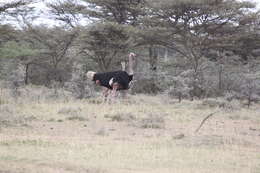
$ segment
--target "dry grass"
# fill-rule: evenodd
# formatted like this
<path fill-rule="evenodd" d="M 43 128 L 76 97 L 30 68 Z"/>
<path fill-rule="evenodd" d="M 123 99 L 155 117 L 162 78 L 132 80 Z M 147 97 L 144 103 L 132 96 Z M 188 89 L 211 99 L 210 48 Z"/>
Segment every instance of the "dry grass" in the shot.
<path fill-rule="evenodd" d="M 130 97 L 113 105 L 109 104 L 102 104 L 98 101 L 90 100 L 39 99 L 36 101 L 28 98 L 15 101 L 7 98 L 0 106 L 0 172 L 13 173 L 49 173 L 57 172 L 111 173 L 187 173 L 192 172 L 197 173 L 228 173 L 232 172 L 241 173 L 260 173 L 260 109 L 258 104 L 249 109 L 233 104 L 232 110 L 213 106 L 205 106 L 205 101 L 186 101 L 179 103 L 161 96 L 154 97 L 138 95 Z M 215 111 L 220 111 L 207 120 L 198 133 L 194 132 L 204 117 Z"/>

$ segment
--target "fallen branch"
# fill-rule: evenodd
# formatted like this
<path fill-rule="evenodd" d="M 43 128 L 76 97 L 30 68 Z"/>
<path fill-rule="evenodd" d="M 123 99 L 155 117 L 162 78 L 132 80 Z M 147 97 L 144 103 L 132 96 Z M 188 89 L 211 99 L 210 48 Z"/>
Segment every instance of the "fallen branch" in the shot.
<path fill-rule="evenodd" d="M 215 112 L 214 112 L 206 116 L 202 121 L 200 125 L 196 130 L 195 133 L 197 133 L 206 121 L 208 119 L 215 114 L 219 112 L 219 111 Z"/>

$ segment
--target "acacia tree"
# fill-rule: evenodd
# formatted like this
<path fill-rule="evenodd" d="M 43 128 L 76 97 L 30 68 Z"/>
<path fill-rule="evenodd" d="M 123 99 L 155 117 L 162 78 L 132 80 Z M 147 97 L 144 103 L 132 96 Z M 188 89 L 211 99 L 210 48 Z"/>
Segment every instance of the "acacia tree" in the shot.
<path fill-rule="evenodd" d="M 16 30 L 13 26 L 6 24 L 10 18 L 9 19 L 6 17 L 17 17 L 18 15 L 26 13 L 28 10 L 27 5 L 31 3 L 33 1 L 31 0 L 26 0 L 28 1 L 22 0 L 17 0 L 15 1 L 3 3 L 0 4 L 0 18 L 2 22 L 1 21 L 0 28 L 0 46 L 7 41 L 13 40 L 15 39 L 17 35 L 17 31 Z M 32 8 L 29 8 L 29 10 L 32 10 Z"/>
<path fill-rule="evenodd" d="M 108 23 L 104 24 L 102 23 L 98 23 L 89 28 L 82 32 L 82 36 L 80 38 L 80 53 L 86 56 L 96 63 L 98 70 L 103 72 L 111 70 L 115 68 L 115 65 L 119 65 L 121 61 L 125 61 L 125 56 L 128 51 L 128 48 L 132 46 L 133 42 L 131 35 L 131 29 L 127 27 L 113 23 Z"/>
<path fill-rule="evenodd" d="M 38 81 L 40 82 L 44 82 L 45 85 L 49 85 L 51 80 L 59 81 L 60 82 L 64 82 L 64 75 L 66 75 L 62 73 L 68 71 L 65 69 L 67 62 L 68 64 L 71 58 L 68 57 L 69 51 L 78 35 L 78 31 L 76 29 L 68 31 L 61 27 L 51 28 L 29 26 L 25 31 L 24 40 L 32 45 L 34 49 L 38 51 L 38 54 L 32 58 L 27 59 L 24 61 L 26 66 L 26 71 L 30 71 L 33 75 L 33 69 L 38 69 L 35 67 L 40 67 L 44 71 L 46 71 L 44 77 L 46 81 Z M 37 79 L 39 79 L 39 73 Z M 31 70 L 28 69 L 31 68 Z"/>
<path fill-rule="evenodd" d="M 110 69 L 114 62 L 117 64 L 122 58 L 120 59 L 122 55 L 127 49 L 131 49 L 133 45 L 129 43 L 130 37 L 129 30 L 132 30 L 130 26 L 134 26 L 138 25 L 138 20 L 139 16 L 143 13 L 142 8 L 144 5 L 144 1 L 140 0 L 120 0 L 122 1 L 114 0 L 84 0 L 80 2 L 74 1 L 59 1 L 55 3 L 51 3 L 48 5 L 51 9 L 51 11 L 55 16 L 55 18 L 64 22 L 68 24 L 68 26 L 73 27 L 77 26 L 81 24 L 78 20 L 86 20 L 90 23 L 90 22 L 99 23 L 97 24 L 90 24 L 88 29 L 82 29 L 83 33 L 80 40 L 80 44 L 84 44 L 80 49 L 82 55 L 86 55 L 87 58 L 96 59 L 94 60 L 98 65 L 100 70 L 103 71 Z M 126 46 L 131 46 L 127 48 Z M 129 29 L 126 27 L 129 26 Z"/>
<path fill-rule="evenodd" d="M 112 22 L 120 24 L 124 24 L 136 26 L 138 23 L 138 18 L 144 13 L 143 8 L 145 3 L 144 0 L 119 0 L 121 1 L 115 0 L 83 0 L 79 2 L 75 0 L 69 1 L 63 1 L 59 0 L 48 4 L 51 13 L 54 14 L 54 18 L 58 20 L 62 21 L 68 24 L 69 26 L 74 27 L 80 24 L 79 21 L 83 19 L 84 20 L 92 21 L 94 22 L 99 21 Z"/>
<path fill-rule="evenodd" d="M 34 1 L 30 0 L 14 0 L 16 1 L 6 2 L 2 2 L 0 5 L 0 17 L 1 21 L 0 30 L 0 51 L 1 69 L 12 60 L 17 62 L 21 60 L 22 58 L 30 56 L 35 54 L 34 50 L 30 49 L 29 45 L 26 43 L 20 40 L 20 37 L 22 32 L 16 28 L 18 24 L 15 26 L 10 25 L 12 24 L 6 24 L 11 21 L 16 20 L 15 21 L 22 16 L 25 18 L 28 14 L 29 12 L 33 12 L 33 7 L 28 7 L 27 5 Z M 8 69 L 8 71 L 15 70 L 13 69 Z"/>
<path fill-rule="evenodd" d="M 203 70 L 200 65 L 204 62 L 203 58 L 209 50 L 223 51 L 224 50 L 234 50 L 235 46 L 234 45 L 235 41 L 241 38 L 242 33 L 248 33 L 247 31 L 250 25 L 256 18 L 254 14 L 249 10 L 255 6 L 249 2 L 227 1 L 219 0 L 221 1 L 211 1 L 203 0 L 193 1 L 189 0 L 183 1 L 154 1 L 150 5 L 149 17 L 145 18 L 145 23 L 148 28 L 155 26 L 161 26 L 160 30 L 167 30 L 162 37 L 163 39 L 156 40 L 156 44 L 165 46 L 175 50 L 190 64 L 190 68 L 194 70 L 193 77 L 194 82 L 193 85 L 194 91 L 197 86 L 196 82 L 202 80 Z M 246 21 L 245 18 L 251 19 Z"/>
<path fill-rule="evenodd" d="M 3 15 L 9 15 L 16 14 L 20 11 L 21 11 L 20 7 L 21 8 L 27 5 L 33 1 L 31 0 L 17 0 L 15 1 L 5 3 L 1 3 L 0 6 L 0 14 Z M 10 10 L 11 8 L 11 12 Z"/>
<path fill-rule="evenodd" d="M 79 4 L 77 0 L 65 1 L 57 0 L 57 1 L 49 3 L 47 3 L 47 7 L 48 6 L 50 10 L 50 14 L 53 14 L 53 18 L 58 21 L 62 21 L 63 23 L 64 24 L 69 26 L 67 27 L 74 28 L 76 27 L 81 24 L 78 22 L 84 18 L 85 17 L 81 14 L 85 13 L 83 11 L 86 7 L 85 5 Z"/>
<path fill-rule="evenodd" d="M 166 37 L 169 40 L 162 39 L 161 44 L 158 40 L 158 43 L 174 49 L 192 62 L 192 66 L 195 72 L 198 70 L 200 57 L 201 58 L 205 50 L 217 48 L 229 48 L 232 43 L 234 36 L 238 37 L 241 33 L 245 32 L 245 26 L 250 24 L 251 20 L 244 20 L 244 25 L 239 25 L 242 20 L 247 16 L 248 10 L 254 7 L 250 2 L 243 3 L 235 1 L 206 1 L 208 0 L 192 1 L 188 0 L 186 1 L 166 1 L 159 5 L 157 4 L 152 6 L 153 11 L 151 13 L 152 18 L 150 18 L 148 22 L 148 27 L 156 25 L 160 25 L 167 28 L 168 31 Z"/>
<path fill-rule="evenodd" d="M 138 23 L 138 19 L 143 13 L 144 15 L 143 9 L 145 4 L 145 0 L 119 0 L 121 1 L 115 0 L 82 0 L 87 3 L 87 8 L 84 14 L 92 19 L 96 19 L 110 22 L 114 22 L 120 24 L 134 25 L 135 27 Z"/>

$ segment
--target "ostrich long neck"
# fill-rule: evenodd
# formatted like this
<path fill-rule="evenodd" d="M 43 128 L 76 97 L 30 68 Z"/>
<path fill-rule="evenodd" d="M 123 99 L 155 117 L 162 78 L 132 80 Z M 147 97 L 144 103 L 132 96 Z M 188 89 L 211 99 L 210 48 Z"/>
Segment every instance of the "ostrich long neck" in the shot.
<path fill-rule="evenodd" d="M 129 55 L 129 62 L 128 71 L 129 75 L 133 75 L 134 73 L 134 57 L 131 55 Z"/>

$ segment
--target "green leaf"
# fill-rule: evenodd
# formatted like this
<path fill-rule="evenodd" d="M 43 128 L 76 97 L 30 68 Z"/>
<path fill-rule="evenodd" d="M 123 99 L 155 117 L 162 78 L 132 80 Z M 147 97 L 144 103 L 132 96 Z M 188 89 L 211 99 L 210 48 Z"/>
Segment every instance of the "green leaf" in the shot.
<path fill-rule="evenodd" d="M 28 44 L 24 43 L 20 43 L 13 41 L 9 41 L 0 48 L 0 58 L 15 58 L 19 57 L 32 56 L 37 54 L 38 52 L 30 47 Z"/>

